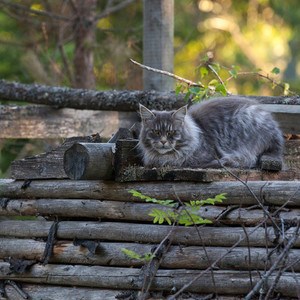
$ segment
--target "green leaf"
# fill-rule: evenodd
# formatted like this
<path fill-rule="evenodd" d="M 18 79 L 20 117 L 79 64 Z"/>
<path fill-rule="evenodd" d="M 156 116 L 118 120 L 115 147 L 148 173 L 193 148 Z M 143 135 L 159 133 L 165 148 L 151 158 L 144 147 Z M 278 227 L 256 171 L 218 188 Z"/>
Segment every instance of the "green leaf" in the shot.
<path fill-rule="evenodd" d="M 216 92 L 220 93 L 221 95 L 225 96 L 227 95 L 227 91 L 225 85 L 220 83 L 220 85 L 219 83 L 216 87 Z"/>
<path fill-rule="evenodd" d="M 182 86 L 183 88 L 182 84 L 179 84 L 176 86 L 175 93 L 177 96 L 182 90 Z"/>
<path fill-rule="evenodd" d="M 203 78 L 208 75 L 209 71 L 208 73 L 208 70 L 206 66 L 201 66 L 199 70 L 201 78 Z"/>
<path fill-rule="evenodd" d="M 189 90 L 190 93 L 193 94 L 198 94 L 201 90 L 201 88 L 199 87 L 190 87 Z"/>
<path fill-rule="evenodd" d="M 219 83 L 220 82 L 216 79 L 212 79 L 208 84 L 210 86 L 217 86 Z"/>
<path fill-rule="evenodd" d="M 233 78 L 237 78 L 238 74 L 237 70 L 235 69 L 231 69 L 230 71 L 229 69 L 229 73 Z"/>
<path fill-rule="evenodd" d="M 142 260 L 140 259 L 142 259 L 142 256 L 135 252 L 131 250 L 125 248 L 121 248 L 121 251 L 127 256 L 132 259 Z"/>
<path fill-rule="evenodd" d="M 280 73 L 280 69 L 278 67 L 274 67 L 271 72 L 271 73 L 276 75 Z"/>

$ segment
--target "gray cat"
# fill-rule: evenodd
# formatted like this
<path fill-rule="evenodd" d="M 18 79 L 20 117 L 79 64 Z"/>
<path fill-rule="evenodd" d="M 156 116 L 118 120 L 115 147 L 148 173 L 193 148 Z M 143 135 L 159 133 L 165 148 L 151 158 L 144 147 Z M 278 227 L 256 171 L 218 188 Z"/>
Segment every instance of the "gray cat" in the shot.
<path fill-rule="evenodd" d="M 261 159 L 268 159 L 278 161 L 281 169 L 284 139 L 276 121 L 272 117 L 270 113 L 261 109 L 256 101 L 235 96 L 228 98 L 219 98 L 208 100 L 190 107 L 184 106 L 175 111 L 151 111 L 144 106 L 140 104 L 140 112 L 142 123 L 138 146 L 145 166 L 152 167 L 160 167 L 164 166 L 198 168 L 218 168 L 222 166 L 237 168 L 254 168 L 261 167 Z"/>

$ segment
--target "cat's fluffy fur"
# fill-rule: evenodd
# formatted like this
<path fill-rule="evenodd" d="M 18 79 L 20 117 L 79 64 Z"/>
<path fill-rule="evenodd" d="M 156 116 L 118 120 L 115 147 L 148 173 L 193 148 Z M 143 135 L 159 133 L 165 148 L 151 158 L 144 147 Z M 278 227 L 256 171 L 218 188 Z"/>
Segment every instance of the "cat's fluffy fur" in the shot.
<path fill-rule="evenodd" d="M 217 168 L 222 166 L 244 168 L 254 168 L 260 166 L 260 160 L 262 156 L 277 160 L 282 160 L 283 144 L 283 136 L 277 123 L 269 112 L 262 110 L 254 100 L 239 97 L 217 98 L 194 105 L 189 109 L 185 106 L 175 111 L 151 111 L 140 104 L 140 112 L 142 123 L 138 146 L 142 155 L 144 164 L 149 167 L 159 167 L 166 166 L 200 168 Z"/>

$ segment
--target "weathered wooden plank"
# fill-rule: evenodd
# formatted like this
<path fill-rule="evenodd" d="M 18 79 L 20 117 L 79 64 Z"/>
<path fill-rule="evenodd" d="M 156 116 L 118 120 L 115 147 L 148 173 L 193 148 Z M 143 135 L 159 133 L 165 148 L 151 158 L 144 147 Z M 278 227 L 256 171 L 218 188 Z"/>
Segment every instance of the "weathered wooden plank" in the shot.
<path fill-rule="evenodd" d="M 155 168 L 149 169 L 138 166 L 128 166 L 122 168 L 117 174 L 116 180 L 120 182 L 134 182 L 142 181 L 140 182 L 151 181 L 184 181 L 205 182 L 228 181 L 236 181 L 237 179 L 229 174 L 227 170 L 219 169 L 192 169 L 184 168 L 180 169 L 164 168 Z M 277 172 L 273 172 L 261 170 L 252 170 L 230 169 L 239 179 L 246 181 L 263 181 L 286 180 L 288 181 L 300 179 L 300 170 L 288 170 Z"/>
<path fill-rule="evenodd" d="M 169 234 L 172 227 L 168 225 L 140 224 L 136 223 L 109 222 L 60 221 L 58 226 L 57 239 L 95 239 L 103 241 L 135 242 L 148 243 L 159 243 Z M 172 231 L 173 243 L 176 244 L 206 246 L 214 246 L 229 247 L 239 241 L 241 246 L 253 246 L 257 247 L 274 246 L 277 236 L 273 228 L 269 227 L 266 232 L 265 228 L 245 227 L 245 231 L 242 227 L 214 227 L 210 226 L 190 227 L 178 226 Z M 54 222 L 46 221 L 28 221 L 4 220 L 0 222 L 0 236 L 6 237 L 29 238 L 40 238 L 47 237 L 51 226 Z M 286 237 L 295 230 L 293 226 L 286 232 Z M 299 237 L 294 247 L 299 247 L 300 243 Z"/>
<path fill-rule="evenodd" d="M 172 209 L 158 204 L 150 203 L 141 203 L 114 201 L 107 201 L 80 199 L 39 199 L 35 200 L 29 199 L 9 199 L 0 206 L 0 216 L 43 216 L 65 218 L 83 218 L 110 219 L 124 221 L 131 221 L 152 222 L 154 218 L 148 215 L 153 209 L 157 209 L 165 211 L 172 211 Z M 232 206 L 227 207 L 223 206 L 203 206 L 197 213 L 203 218 L 211 220 L 214 224 L 222 224 L 255 226 L 265 220 L 265 212 L 261 209 L 251 209 Z M 287 209 L 279 211 L 274 218 L 282 221 L 286 224 L 294 224 L 296 220 L 300 218 L 300 208 L 295 209 Z M 267 219 L 266 223 L 271 223 Z M 268 210 L 267 206 L 264 207 Z"/>
<path fill-rule="evenodd" d="M 178 246 L 171 246 L 160 264 L 160 268 L 177 269 L 207 269 L 213 261 L 221 259 L 216 268 L 223 270 L 263 270 L 271 267 L 281 253 L 277 251 L 272 248 L 268 249 L 255 247 L 250 248 L 246 247 L 237 247 L 233 249 L 226 247 L 213 247 L 187 246 L 182 245 Z M 121 267 L 142 267 L 146 262 L 142 260 L 130 258 L 123 253 L 122 249 L 126 249 L 137 253 L 142 256 L 147 253 L 151 253 L 157 245 L 153 244 L 127 243 L 116 243 L 100 242 L 95 254 L 92 254 L 87 248 L 80 246 L 75 246 L 71 241 L 56 241 L 53 249 L 53 253 L 50 258 L 49 263 L 64 264 L 74 264 L 97 265 Z M 0 259 L 9 258 L 41 261 L 46 244 L 45 242 L 28 239 L 22 239 L 0 238 Z M 286 266 L 293 264 L 293 270 L 300 273 L 300 263 L 298 259 L 300 256 L 300 249 L 290 249 L 287 261 L 283 264 Z"/>
<path fill-rule="evenodd" d="M 92 136 L 80 137 L 76 137 L 67 139 L 62 145 L 54 149 L 49 152 L 40 154 L 35 156 L 29 157 L 22 159 L 13 161 L 11 165 L 11 177 L 18 179 L 34 179 L 53 178 L 57 179 L 64 178 L 68 178 L 64 170 L 63 165 L 63 159 L 65 151 L 71 147 L 75 143 L 80 142 L 97 143 L 101 142 L 101 137 L 97 134 Z"/>
<path fill-rule="evenodd" d="M 281 130 L 286 133 L 299 134 L 300 132 L 300 105 L 291 105 L 269 104 L 265 104 L 260 106 L 262 107 L 262 108 L 272 113 L 275 118 L 279 123 Z"/>
<path fill-rule="evenodd" d="M 116 289 L 133 289 L 137 290 L 141 289 L 143 283 L 141 270 L 132 268 L 119 268 L 96 266 L 58 265 L 35 265 L 31 267 L 30 271 L 22 274 L 12 273 L 7 262 L 2 262 L 0 265 L 0 279 L 7 279 L 31 283 L 36 283 L 71 286 L 83 286 L 102 288 L 111 288 L 112 286 Z M 186 290 L 188 291 L 202 293 L 219 293 L 240 295 L 248 293 L 251 288 L 250 271 L 214 271 L 214 280 L 209 272 L 197 280 Z M 178 269 L 180 270 L 158 270 L 157 274 L 153 282 L 152 290 L 166 290 L 179 289 L 184 285 L 190 283 L 199 273 L 199 271 Z M 276 291 L 281 293 L 284 296 L 296 297 L 298 284 L 300 279 L 300 275 L 296 273 L 283 272 L 276 286 Z M 263 273 L 255 271 L 251 273 L 252 283 L 255 284 L 260 278 Z M 276 274 L 269 277 L 265 284 L 267 289 L 276 279 Z"/>
<path fill-rule="evenodd" d="M 124 201 L 133 201 L 142 202 L 128 192 L 133 189 L 137 190 L 146 195 L 159 199 L 172 199 L 176 200 L 178 196 L 182 201 L 186 201 L 198 199 L 205 199 L 209 197 L 214 197 L 221 193 L 226 193 L 226 199 L 223 204 L 252 205 L 257 205 L 257 200 L 253 197 L 253 193 L 263 204 L 272 204 L 280 206 L 284 204 L 291 207 L 300 207 L 300 181 L 271 181 L 267 182 L 259 181 L 249 181 L 246 185 L 238 181 L 228 182 L 197 183 L 193 182 L 146 182 L 142 184 L 138 182 L 119 183 L 112 181 L 88 180 L 89 181 L 81 180 L 76 181 L 68 180 L 33 180 L 24 185 L 24 181 L 18 181 L 7 179 L 0 179 L 0 198 L 41 198 L 84 199 L 113 200 Z"/>
<path fill-rule="evenodd" d="M 135 113 L 128 113 L 124 116 L 120 117 L 118 112 L 106 111 L 79 110 L 68 108 L 57 108 L 39 105 L 30 105 L 24 106 L 0 105 L 0 138 L 64 138 L 76 136 L 85 136 L 94 134 L 98 132 L 104 137 L 108 138 L 121 127 L 125 127 L 130 128 L 134 123 L 129 117 L 138 115 Z"/>

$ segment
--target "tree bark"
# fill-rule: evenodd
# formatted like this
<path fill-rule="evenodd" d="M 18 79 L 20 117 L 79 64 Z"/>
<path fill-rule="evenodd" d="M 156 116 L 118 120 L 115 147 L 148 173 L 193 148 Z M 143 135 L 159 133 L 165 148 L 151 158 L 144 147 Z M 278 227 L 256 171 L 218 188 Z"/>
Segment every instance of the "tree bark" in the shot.
<path fill-rule="evenodd" d="M 121 221 L 152 222 L 154 218 L 148 215 L 153 209 L 157 209 L 165 211 L 171 211 L 173 210 L 158 204 L 148 203 L 141 203 L 114 201 L 105 201 L 81 199 L 11 199 L 4 205 L 0 206 L 0 216 L 37 216 L 67 218 L 79 218 L 112 219 L 116 221 Z M 250 209 L 233 206 L 203 206 L 197 213 L 203 218 L 211 220 L 215 224 L 238 225 L 253 226 L 257 225 L 265 220 L 265 215 L 262 209 Z M 300 215 L 300 209 L 291 209 L 289 210 L 280 211 L 276 214 L 276 218 L 281 220 L 288 225 L 294 223 Z M 266 223 L 271 223 L 267 219 Z"/>
<path fill-rule="evenodd" d="M 64 87 L 53 87 L 35 84 L 25 84 L 14 82 L 8 82 L 4 80 L 0 80 L 0 96 L 1 100 L 28 102 L 38 104 L 44 104 L 53 106 L 57 108 L 61 108 L 65 107 L 79 109 L 102 110 L 129 111 L 138 111 L 138 105 L 140 103 L 152 109 L 167 110 L 181 107 L 187 103 L 184 99 L 184 94 L 174 95 L 176 93 L 151 91 L 100 91 L 68 88 Z M 279 104 L 300 105 L 300 97 L 282 97 L 253 96 L 249 98 L 255 99 L 263 104 Z"/>
<path fill-rule="evenodd" d="M 161 262 L 161 268 L 170 269 L 195 269 L 202 270 L 208 268 L 212 262 L 224 256 L 224 257 L 218 264 L 218 268 L 222 270 L 263 270 L 270 267 L 276 260 L 280 254 L 271 247 L 268 254 L 265 248 L 260 248 L 254 247 L 250 249 L 247 247 L 237 247 L 231 251 L 229 247 L 211 247 L 189 246 L 179 245 L 181 246 L 171 246 Z M 122 252 L 123 248 L 137 253 L 142 256 L 147 253 L 151 253 L 156 245 L 152 244 L 126 243 L 116 243 L 100 242 L 96 253 L 92 254 L 87 248 L 80 246 L 75 246 L 71 241 L 58 241 L 54 246 L 52 255 L 50 259 L 49 263 L 62 264 L 98 265 L 120 267 L 134 267 L 138 268 L 144 265 L 146 261 L 131 258 Z M 30 239 L 22 239 L 0 238 L 0 259 L 11 257 L 15 259 L 21 259 L 41 261 L 46 243 Z M 295 272 L 300 272 L 300 263 L 298 260 L 300 253 L 300 249 L 293 249 L 289 251 L 288 259 L 283 266 L 287 266 L 293 263 L 293 268 Z"/>
<path fill-rule="evenodd" d="M 31 267 L 30 271 L 23 274 L 12 273 L 8 263 L 2 262 L 0 265 L 0 279 L 7 279 L 30 283 L 45 283 L 53 285 L 79 286 L 86 287 L 109 288 L 112 286 L 116 289 L 131 289 L 140 290 L 142 282 L 140 269 L 131 268 L 119 268 L 95 266 L 51 265 L 42 266 L 37 264 Z M 248 271 L 241 271 L 237 272 L 233 271 L 214 271 L 214 282 L 210 276 L 203 276 L 188 288 L 187 291 L 201 293 L 219 293 L 232 295 L 233 294 L 238 295 L 247 293 L 251 288 L 251 284 Z M 153 282 L 152 290 L 167 290 L 178 289 L 190 282 L 193 278 L 199 274 L 199 271 L 193 270 L 180 270 L 158 270 L 156 277 Z M 280 292 L 282 296 L 297 297 L 297 287 L 300 279 L 299 275 L 292 273 L 284 272 L 280 278 L 276 287 L 277 292 Z M 259 280 L 261 275 L 258 271 L 254 271 L 251 275 L 254 284 Z M 266 283 L 269 287 L 276 278 L 276 274 L 269 277 Z"/>
<path fill-rule="evenodd" d="M 74 37 L 75 43 L 74 66 L 75 78 L 74 87 L 79 88 L 83 88 L 90 89 L 95 88 L 94 61 L 95 32 L 96 28 L 95 18 L 96 14 L 97 0 L 76 0 L 75 3 L 77 13 L 77 17 L 74 22 Z"/>
<path fill-rule="evenodd" d="M 177 199 L 177 197 L 183 201 L 202 199 L 215 196 L 221 193 L 226 193 L 226 199 L 223 204 L 230 205 L 257 205 L 257 201 L 249 191 L 247 187 L 238 181 L 230 182 L 197 183 L 193 182 L 146 182 L 142 184 L 138 182 L 126 183 L 119 183 L 111 181 L 107 181 L 91 180 L 87 181 L 55 180 L 33 180 L 29 184 L 24 186 L 24 181 L 16 181 L 8 179 L 0 179 L 0 197 L 5 198 L 40 198 L 83 199 L 113 200 L 124 201 L 131 201 L 142 202 L 137 198 L 132 196 L 129 191 L 133 189 L 140 191 L 143 194 L 159 199 Z M 280 206 L 284 204 L 288 207 L 299 207 L 300 195 L 300 181 L 272 181 L 268 182 L 256 181 L 249 181 L 247 184 L 252 191 L 262 202 Z"/>
<path fill-rule="evenodd" d="M 36 284 L 35 285 L 23 283 L 21 288 L 29 297 L 29 299 L 57 300 L 60 299 L 82 299 L 97 300 L 101 299 L 110 300 L 116 300 L 116 296 L 124 294 L 124 291 L 111 289 L 112 290 L 100 289 L 96 288 L 72 287 L 53 286 Z M 8 300 L 6 299 L 14 300 L 18 300 L 22 299 L 16 289 L 9 284 L 5 285 L 5 292 L 8 297 L 2 298 L 0 294 L 0 300 Z M 230 300 L 235 300 L 233 299 L 227 299 Z"/>
<path fill-rule="evenodd" d="M 110 222 L 101 222 L 65 221 L 61 221 L 58 226 L 57 239 L 93 239 L 105 241 L 134 242 L 138 241 L 141 243 L 160 243 L 169 233 L 171 226 L 167 225 L 142 224 L 132 223 Z M 240 246 L 262 247 L 269 246 L 274 246 L 276 236 L 273 228 L 269 227 L 267 231 L 263 228 L 246 227 L 244 231 L 242 227 L 211 227 L 207 226 L 201 227 L 193 227 L 177 226 L 173 232 L 173 244 L 203 246 L 230 247 L 240 240 Z M 4 220 L 0 222 L 0 235 L 4 237 L 29 238 L 40 238 L 47 237 L 51 226 L 54 222 L 46 221 L 16 221 Z M 294 226 L 285 232 L 287 236 L 294 230 Z M 299 247 L 300 241 L 299 237 L 294 247 Z"/>

